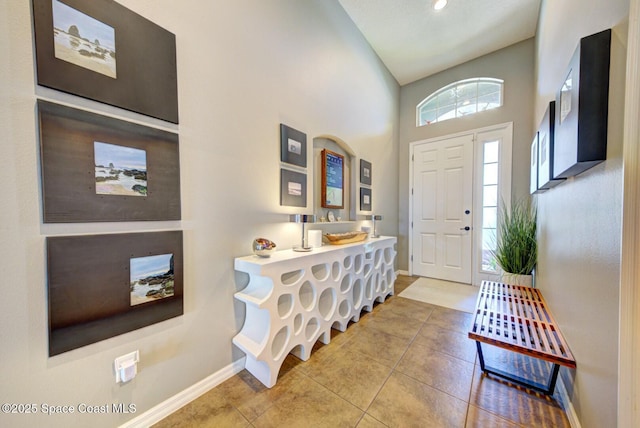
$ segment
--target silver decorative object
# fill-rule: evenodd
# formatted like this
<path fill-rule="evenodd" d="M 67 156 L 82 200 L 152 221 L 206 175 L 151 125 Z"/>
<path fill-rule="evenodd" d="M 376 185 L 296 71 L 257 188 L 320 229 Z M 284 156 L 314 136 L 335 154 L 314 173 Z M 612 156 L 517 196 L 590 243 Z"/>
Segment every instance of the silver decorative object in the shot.
<path fill-rule="evenodd" d="M 267 239 L 263 238 L 256 238 L 253 242 L 252 248 L 255 255 L 262 257 L 270 257 L 273 252 L 275 251 L 276 245 L 275 243 Z"/>

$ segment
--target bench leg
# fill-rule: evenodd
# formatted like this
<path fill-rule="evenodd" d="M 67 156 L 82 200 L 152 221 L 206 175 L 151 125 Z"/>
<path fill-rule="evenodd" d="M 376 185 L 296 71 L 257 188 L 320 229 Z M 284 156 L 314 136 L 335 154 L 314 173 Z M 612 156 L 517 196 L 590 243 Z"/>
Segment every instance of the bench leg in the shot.
<path fill-rule="evenodd" d="M 552 372 L 546 385 L 532 381 L 522 377 L 494 368 L 486 366 L 480 341 L 476 341 L 478 354 L 481 370 L 486 374 L 492 374 L 505 379 L 511 382 L 525 387 L 542 393 L 546 395 L 552 395 L 555 389 L 560 366 L 557 364 L 553 363 Z"/>

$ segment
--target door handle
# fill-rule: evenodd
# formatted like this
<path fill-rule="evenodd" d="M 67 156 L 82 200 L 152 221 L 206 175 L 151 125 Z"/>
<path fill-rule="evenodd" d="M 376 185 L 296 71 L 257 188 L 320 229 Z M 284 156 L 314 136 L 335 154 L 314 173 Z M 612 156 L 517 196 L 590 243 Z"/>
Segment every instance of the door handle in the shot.
<path fill-rule="evenodd" d="M 463 227 L 465 228 L 460 228 L 460 230 L 469 231 L 471 228 L 468 226 Z"/>

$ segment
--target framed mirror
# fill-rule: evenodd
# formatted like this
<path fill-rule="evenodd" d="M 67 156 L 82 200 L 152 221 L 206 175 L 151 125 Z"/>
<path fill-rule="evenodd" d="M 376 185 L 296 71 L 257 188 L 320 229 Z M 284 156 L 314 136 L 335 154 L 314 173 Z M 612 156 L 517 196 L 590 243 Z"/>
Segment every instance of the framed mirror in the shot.
<path fill-rule="evenodd" d="M 344 156 L 324 148 L 321 153 L 321 206 L 324 208 L 335 208 L 340 209 L 344 208 L 344 164 L 345 160 Z"/>

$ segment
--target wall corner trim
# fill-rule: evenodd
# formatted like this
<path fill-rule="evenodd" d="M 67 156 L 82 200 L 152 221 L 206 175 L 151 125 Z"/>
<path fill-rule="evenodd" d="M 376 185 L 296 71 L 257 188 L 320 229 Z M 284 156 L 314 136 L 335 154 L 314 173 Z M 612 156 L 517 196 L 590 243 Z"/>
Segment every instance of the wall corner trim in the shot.
<path fill-rule="evenodd" d="M 640 275 L 640 268 L 638 264 L 640 253 L 638 218 L 640 218 L 640 148 L 638 143 L 640 139 L 640 126 L 637 120 L 640 109 L 640 55 L 638 51 L 640 44 L 640 0 L 631 0 L 630 5 L 627 47 L 627 63 L 623 153 L 623 211 L 622 232 L 619 335 L 618 364 L 618 393 L 617 426 L 639 426 L 640 420 L 640 363 L 638 359 L 640 352 L 639 328 L 640 316 L 640 287 L 637 282 Z"/>
<path fill-rule="evenodd" d="M 182 391 L 162 402 L 136 417 L 119 426 L 122 428 L 139 428 L 148 427 L 160 421 L 185 405 L 196 399 L 207 392 L 238 373 L 244 369 L 246 357 L 241 358 Z"/>

